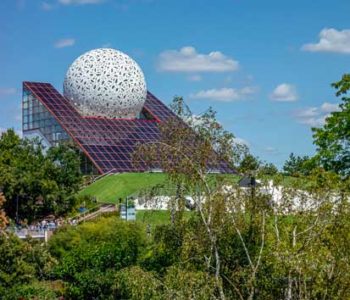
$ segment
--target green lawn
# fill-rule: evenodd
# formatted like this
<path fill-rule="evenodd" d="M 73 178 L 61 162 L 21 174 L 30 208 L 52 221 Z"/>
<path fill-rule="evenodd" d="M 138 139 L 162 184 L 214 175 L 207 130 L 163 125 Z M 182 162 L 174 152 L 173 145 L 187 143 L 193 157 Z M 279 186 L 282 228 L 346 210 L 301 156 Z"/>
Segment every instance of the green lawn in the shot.
<path fill-rule="evenodd" d="M 125 199 L 125 197 L 132 195 L 136 196 L 143 191 L 149 191 L 154 186 L 161 184 L 165 184 L 164 188 L 159 190 L 159 193 L 166 196 L 169 192 L 172 193 L 174 188 L 166 184 L 166 174 L 162 173 L 122 173 L 104 177 L 88 186 L 80 192 L 80 195 L 88 195 L 96 197 L 98 202 L 109 203 L 117 203 L 119 198 Z M 259 179 L 266 180 L 273 179 L 276 184 L 288 187 L 296 186 L 301 187 L 308 184 L 307 182 L 303 182 L 303 179 L 280 175 L 278 176 L 270 176 L 261 178 Z M 229 183 L 235 184 L 239 181 L 240 177 L 236 175 L 219 175 Z M 213 179 L 217 176 L 213 174 L 214 175 L 210 175 Z"/>
<path fill-rule="evenodd" d="M 119 198 L 125 199 L 125 197 L 142 192 L 142 191 L 158 184 L 162 184 L 166 180 L 166 175 L 162 173 L 122 173 L 104 177 L 88 186 L 79 193 L 81 195 L 88 195 L 96 197 L 97 201 L 107 203 L 117 203 Z"/>
<path fill-rule="evenodd" d="M 168 210 L 138 210 L 136 213 L 136 221 L 145 224 L 149 224 L 153 227 L 159 225 L 169 224 L 171 221 L 171 212 Z M 190 211 L 185 211 L 184 214 L 184 218 L 187 219 L 192 215 L 195 213 Z"/>
<path fill-rule="evenodd" d="M 174 187 L 170 184 L 166 182 L 166 174 L 162 173 L 123 173 L 119 174 L 111 175 L 102 178 L 91 184 L 82 190 L 79 194 L 84 195 L 95 196 L 98 202 L 109 203 L 118 203 L 118 198 L 124 199 L 128 196 L 132 195 L 136 196 L 144 191 L 148 191 L 155 186 L 164 184 L 164 187 L 157 192 L 163 195 L 168 195 L 169 193 L 173 193 Z M 239 177 L 234 175 L 225 175 L 222 177 L 229 182 L 234 183 L 238 181 Z M 210 175 L 213 179 L 218 175 Z"/>

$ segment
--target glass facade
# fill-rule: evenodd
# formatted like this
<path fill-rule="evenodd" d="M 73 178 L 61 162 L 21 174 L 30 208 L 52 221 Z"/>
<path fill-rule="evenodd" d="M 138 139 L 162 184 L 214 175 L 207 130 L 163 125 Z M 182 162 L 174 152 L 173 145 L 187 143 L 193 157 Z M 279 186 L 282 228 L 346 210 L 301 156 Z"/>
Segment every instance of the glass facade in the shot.
<path fill-rule="evenodd" d="M 79 114 L 71 102 L 60 94 L 51 84 L 46 83 L 24 82 L 23 109 L 23 131 L 24 135 L 37 131 L 52 145 L 72 138 L 78 147 L 86 157 L 85 165 L 83 161 L 83 172 L 87 173 L 93 171 L 88 164 L 93 162 L 93 168 L 102 174 L 109 172 L 113 173 L 122 172 L 138 172 L 149 171 L 150 167 L 145 165 L 143 161 L 135 162 L 133 156 L 136 147 L 140 144 L 153 142 L 159 140 L 160 132 L 158 124 L 166 121 L 170 118 L 175 117 L 174 113 L 152 94 L 148 93 L 140 119 L 111 119 L 100 117 L 84 117 Z M 225 161 L 221 161 L 210 167 L 217 169 L 222 173 L 236 173 Z"/>
<path fill-rule="evenodd" d="M 44 146 L 57 146 L 61 142 L 71 141 L 70 137 L 53 116 L 46 108 L 31 92 L 24 88 L 22 102 L 22 120 L 23 136 L 30 138 L 39 138 Z M 81 158 L 81 169 L 84 174 L 98 174 L 98 170 L 96 168 L 91 162 L 89 158 L 80 150 Z"/>
<path fill-rule="evenodd" d="M 23 112 L 22 125 L 24 135 L 29 134 L 32 132 L 39 131 L 45 138 L 52 147 L 63 141 L 68 141 L 70 138 L 59 123 L 55 119 L 52 115 L 38 99 L 28 90 L 24 89 L 23 93 L 22 114 Z"/>

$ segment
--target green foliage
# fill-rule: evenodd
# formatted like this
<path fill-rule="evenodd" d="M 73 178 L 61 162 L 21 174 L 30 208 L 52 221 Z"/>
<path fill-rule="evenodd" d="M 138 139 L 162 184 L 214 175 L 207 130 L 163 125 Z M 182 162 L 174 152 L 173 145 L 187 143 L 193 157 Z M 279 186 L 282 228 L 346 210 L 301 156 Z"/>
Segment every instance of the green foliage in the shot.
<path fill-rule="evenodd" d="M 95 298 L 103 299 L 112 293 L 111 289 L 114 275 L 116 271 L 136 263 L 139 254 L 145 242 L 144 233 L 138 225 L 134 223 L 128 223 L 121 221 L 114 217 L 102 218 L 97 221 L 83 224 L 75 228 L 69 227 L 61 229 L 50 239 L 49 246 L 51 252 L 60 262 L 53 270 L 52 275 L 54 278 L 63 280 L 67 282 L 68 292 L 71 298 L 78 299 L 86 299 Z"/>
<path fill-rule="evenodd" d="M 165 295 L 166 295 L 165 299 L 209 299 L 213 299 L 217 298 L 216 292 L 215 279 L 211 275 L 206 272 L 186 270 L 180 267 L 174 267 L 169 268 L 165 277 L 164 282 L 166 288 Z"/>
<path fill-rule="evenodd" d="M 20 299 L 51 300 L 55 300 L 59 298 L 57 297 L 63 296 L 64 290 L 56 290 L 54 286 L 49 282 L 33 282 L 33 283 L 15 286 L 15 287 L 7 291 L 2 299 L 7 300 Z"/>
<path fill-rule="evenodd" d="M 193 157 L 183 156 L 182 147 L 193 136 L 192 132 L 162 128 L 165 141 L 171 147 L 170 155 L 175 155 L 178 159 L 169 164 L 168 160 L 163 163 L 170 171 L 169 181 L 176 193 L 169 193 L 172 211 L 160 214 L 164 220 L 155 221 L 144 214 L 145 223 L 152 222 L 151 234 L 146 235 L 146 226 L 142 221 L 133 223 L 122 221 L 114 217 L 102 218 L 73 227 L 67 226 L 59 229 L 50 240 L 48 248 L 32 241 L 24 242 L 12 236 L 0 235 L 0 296 L 7 295 L 8 299 L 25 298 L 32 299 L 53 299 L 62 295 L 65 299 L 272 299 L 350 299 L 350 180 L 318 167 L 313 160 L 292 155 L 286 165 L 285 171 L 297 177 L 288 177 L 288 185 L 282 174 L 270 175 L 276 171 L 271 165 L 265 165 L 265 175 L 273 176 L 275 185 L 272 189 L 270 183 L 264 180 L 256 188 L 240 189 L 236 181 L 224 176 L 214 176 L 207 174 L 206 160 L 211 157 L 213 145 L 222 158 L 231 152 L 227 149 L 229 138 L 215 120 L 215 114 L 210 110 L 195 132 L 205 138 L 197 141 L 200 147 Z M 242 164 L 247 172 L 261 172 L 264 168 L 256 158 L 250 157 Z M 184 212 L 184 195 L 191 195 L 196 207 L 186 216 Z M 16 141 L 16 137 L 3 140 L 8 144 Z M 178 100 L 179 110 L 186 108 Z M 12 155 L 9 151 L 1 160 Z M 271 193 L 277 193 L 273 199 Z"/>
<path fill-rule="evenodd" d="M 350 74 L 344 74 L 341 80 L 332 84 L 332 85 L 336 90 L 336 96 L 342 96 L 342 101 L 339 106 L 340 110 L 331 113 L 329 117 L 327 118 L 323 127 L 321 128 L 313 128 L 314 136 L 314 142 L 317 147 L 317 157 L 324 168 L 338 173 L 343 175 L 349 178 L 350 172 L 350 98 L 348 95 L 350 88 Z"/>
<path fill-rule="evenodd" d="M 62 143 L 57 146 L 49 148 L 46 154 L 46 159 L 54 163 L 55 167 L 50 169 L 51 175 L 55 180 L 60 188 L 64 188 L 65 193 L 70 194 L 76 193 L 79 188 L 82 181 L 80 166 L 80 157 L 77 149 L 72 144 L 68 143 Z"/>
<path fill-rule="evenodd" d="M 152 228 L 156 228 L 156 226 L 161 225 L 169 225 L 171 222 L 171 212 L 168 210 L 137 210 L 136 213 L 136 218 L 137 222 L 140 222 L 145 225 L 149 224 Z M 193 212 L 189 211 L 185 211 L 183 215 L 184 219 L 188 219 L 192 216 Z"/>
<path fill-rule="evenodd" d="M 115 283 L 113 287 L 115 297 L 118 299 L 149 300 L 154 299 L 164 299 L 161 292 L 162 288 L 161 281 L 156 278 L 154 273 L 145 271 L 136 265 L 132 267 L 123 269 L 117 273 L 115 279 Z"/>
<path fill-rule="evenodd" d="M 156 271 L 159 274 L 165 274 L 166 268 L 172 265 L 178 261 L 180 257 L 183 238 L 183 234 L 184 228 L 176 226 L 169 225 L 165 225 L 157 226 L 154 235 L 154 242 L 147 253 L 143 257 L 140 262 L 142 266 L 148 270 Z"/>
<path fill-rule="evenodd" d="M 266 176 L 273 176 L 278 174 L 278 170 L 276 166 L 272 163 L 264 163 L 266 164 L 262 164 L 259 169 L 259 175 Z"/>
<path fill-rule="evenodd" d="M 1 135 L 0 142 L 0 186 L 7 200 L 4 206 L 6 212 L 9 217 L 13 219 L 17 217 L 22 220 L 26 219 L 30 222 L 34 219 L 49 214 L 63 214 L 70 210 L 75 203 L 75 194 L 79 187 L 81 180 L 81 176 L 79 168 L 79 158 L 75 150 L 67 145 L 61 145 L 57 147 L 50 148 L 45 156 L 41 144 L 35 141 L 21 140 L 11 129 Z"/>
<path fill-rule="evenodd" d="M 247 153 L 243 158 L 241 162 L 240 163 L 239 168 L 238 168 L 241 173 L 247 173 L 251 174 L 257 172 L 261 164 L 261 163 L 258 158 L 249 153 Z"/>
<path fill-rule="evenodd" d="M 5 212 L 3 208 L 4 203 L 6 202 L 6 198 L 4 197 L 3 193 L 0 192 L 0 231 L 5 229 L 7 225 L 9 222 Z"/>
<path fill-rule="evenodd" d="M 17 299 L 14 297 L 11 298 L 9 295 L 19 295 L 23 296 L 28 295 L 38 286 L 34 283 L 38 280 L 43 279 L 46 275 L 56 263 L 56 262 L 48 252 L 45 246 L 33 241 L 25 242 L 13 235 L 0 234 L 0 297 L 7 295 L 11 299 Z"/>
<path fill-rule="evenodd" d="M 217 268 L 213 255 L 210 238 L 198 212 L 193 211 L 189 217 L 179 219 L 174 222 L 156 227 L 152 235 L 147 237 L 144 226 L 119 220 L 114 217 L 103 218 L 74 227 L 67 226 L 56 232 L 50 240 L 48 248 L 38 243 L 24 242 L 12 236 L 3 236 L 0 242 L 0 293 L 10 299 L 22 297 L 26 299 L 54 299 L 62 295 L 67 299 L 219 299 L 220 293 L 215 275 Z M 350 279 L 350 212 L 348 183 L 343 183 L 337 175 L 320 170 L 314 172 L 308 177 L 309 183 L 302 193 L 297 187 L 283 189 L 283 208 L 289 209 L 289 200 L 298 194 L 302 204 L 306 192 L 319 200 L 319 207 L 313 211 L 299 211 L 287 213 L 276 213 L 267 207 L 268 197 L 257 189 L 254 194 L 235 189 L 237 205 L 245 204 L 245 209 L 235 213 L 233 224 L 231 212 L 225 209 L 222 198 L 217 198 L 213 210 L 212 220 L 217 240 L 216 245 L 220 259 L 219 282 L 227 299 L 247 299 L 254 290 L 254 299 L 285 299 L 289 291 L 294 298 L 298 295 L 304 299 L 346 299 L 350 297 L 348 286 Z M 261 253 L 261 261 L 254 278 L 249 260 L 255 265 Z M 329 195 L 342 190 L 341 196 L 334 205 Z M 263 207 L 266 213 L 266 227 L 260 212 Z M 266 233 L 262 239 L 263 227 Z"/>
<path fill-rule="evenodd" d="M 12 235 L 7 236 L 3 235 L 0 235 L 0 286 L 3 291 L 0 291 L 0 295 L 5 293 L 6 289 L 14 285 L 21 283 L 28 283 L 35 278 L 35 266 L 29 263 L 29 261 L 31 246 Z"/>
<path fill-rule="evenodd" d="M 283 171 L 285 175 L 295 177 L 309 175 L 310 175 L 311 171 L 317 167 L 317 163 L 315 159 L 308 156 L 302 156 L 304 157 L 294 155 L 294 153 L 291 153 L 289 157 L 286 161 L 283 167 Z"/>
<path fill-rule="evenodd" d="M 94 269 L 86 269 L 82 271 L 74 273 L 71 279 L 65 279 L 68 281 L 66 295 L 68 299 L 82 299 L 80 300 L 89 299 L 111 299 L 112 291 L 112 287 L 114 280 L 115 274 L 113 270 L 109 269 L 104 270 Z"/>
<path fill-rule="evenodd" d="M 213 278 L 213 297 L 224 299 L 319 299 L 348 298 L 345 282 L 337 278 L 337 289 L 340 293 L 330 293 L 330 286 L 335 289 L 329 278 L 333 278 L 333 266 L 341 261 L 340 255 L 336 260 L 329 259 L 336 253 L 325 236 L 334 234 L 327 227 L 335 221 L 338 212 L 339 198 L 348 200 L 349 192 L 338 176 L 317 168 L 316 161 L 292 156 L 286 164 L 285 171 L 295 176 L 300 176 L 302 180 L 294 180 L 290 187 L 271 187 L 268 182 L 264 185 L 248 189 L 241 189 L 236 186 L 227 187 L 227 181 L 213 180 L 207 174 L 208 162 L 215 162 L 216 156 L 211 154 L 213 147 L 220 155 L 221 159 L 232 155 L 232 148 L 228 147 L 230 138 L 216 121 L 214 112 L 210 109 L 204 118 L 195 118 L 191 128 L 180 126 L 176 119 L 162 125 L 160 142 L 140 148 L 146 162 L 151 166 L 157 157 L 161 162 L 161 166 L 169 175 L 169 180 L 178 188 L 174 200 L 175 206 L 180 211 L 183 195 L 190 195 L 195 202 L 198 219 L 194 221 L 175 220 L 168 226 L 164 226 L 155 237 L 149 253 L 141 262 L 142 267 L 155 271 L 164 278 L 165 286 L 171 284 L 165 281 L 169 270 L 174 267 L 181 267 L 185 278 L 189 273 L 192 278 L 196 272 L 203 272 L 205 278 Z M 247 152 L 240 164 L 240 171 L 246 173 L 257 173 L 260 167 L 260 161 Z M 181 98 L 175 98 L 175 111 L 181 119 L 194 119 Z M 188 294 L 192 287 L 186 286 L 183 297 L 195 298 L 195 296 Z M 181 274 L 177 273 L 171 280 L 177 291 L 180 287 L 174 283 Z M 267 190 L 278 194 L 273 199 Z"/>

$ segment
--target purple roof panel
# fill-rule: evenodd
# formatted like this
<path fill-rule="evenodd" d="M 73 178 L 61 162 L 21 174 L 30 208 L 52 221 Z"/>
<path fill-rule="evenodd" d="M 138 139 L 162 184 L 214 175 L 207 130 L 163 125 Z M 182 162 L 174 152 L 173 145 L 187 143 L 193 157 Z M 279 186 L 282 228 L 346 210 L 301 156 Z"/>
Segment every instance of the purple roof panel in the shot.
<path fill-rule="evenodd" d="M 62 127 L 79 146 L 101 173 L 112 172 L 140 172 L 147 170 L 146 166 L 136 167 L 132 161 L 132 154 L 139 143 L 143 143 L 155 141 L 159 138 L 159 130 L 157 124 L 175 116 L 173 112 L 152 94 L 148 92 L 144 108 L 155 120 L 137 119 L 112 119 L 96 117 L 85 117 L 81 116 L 74 106 L 49 83 L 23 82 L 24 88 L 30 91 L 50 112 Z M 233 173 L 232 169 L 228 168 L 227 164 L 223 162 L 220 170 L 226 173 Z"/>

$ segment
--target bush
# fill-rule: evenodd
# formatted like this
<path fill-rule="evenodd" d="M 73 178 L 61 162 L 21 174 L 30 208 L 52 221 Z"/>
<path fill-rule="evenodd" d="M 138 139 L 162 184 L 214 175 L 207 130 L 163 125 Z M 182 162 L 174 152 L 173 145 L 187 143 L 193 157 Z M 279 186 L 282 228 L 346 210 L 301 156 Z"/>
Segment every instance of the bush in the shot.
<path fill-rule="evenodd" d="M 215 294 L 216 289 L 215 284 L 215 279 L 206 272 L 195 271 L 191 271 L 185 270 L 179 267 L 173 267 L 169 268 L 164 281 L 167 288 L 166 292 L 166 299 L 215 299 L 217 298 Z"/>
<path fill-rule="evenodd" d="M 23 299 L 30 300 L 28 299 L 43 300 L 55 300 L 59 297 L 63 295 L 64 289 L 62 283 L 59 284 L 59 286 L 53 284 L 49 282 L 37 282 L 37 281 L 30 284 L 20 285 L 14 287 L 6 293 L 2 299 L 7 300 L 19 299 Z"/>
<path fill-rule="evenodd" d="M 53 269 L 53 277 L 57 279 L 61 279 L 69 283 L 68 294 L 72 299 L 104 299 L 110 297 L 112 293 L 112 285 L 115 272 L 123 268 L 136 264 L 140 252 L 145 244 L 145 237 L 141 227 L 134 223 L 128 223 L 113 217 L 103 218 L 96 221 L 83 224 L 76 227 L 68 227 L 60 229 L 51 239 L 49 245 L 51 252 L 61 262 Z"/>
<path fill-rule="evenodd" d="M 114 286 L 113 287 L 115 297 L 123 299 L 145 300 L 150 299 L 161 299 L 161 282 L 156 278 L 152 272 L 147 272 L 143 270 L 137 266 L 132 267 L 128 268 L 122 270 L 117 273 Z"/>

